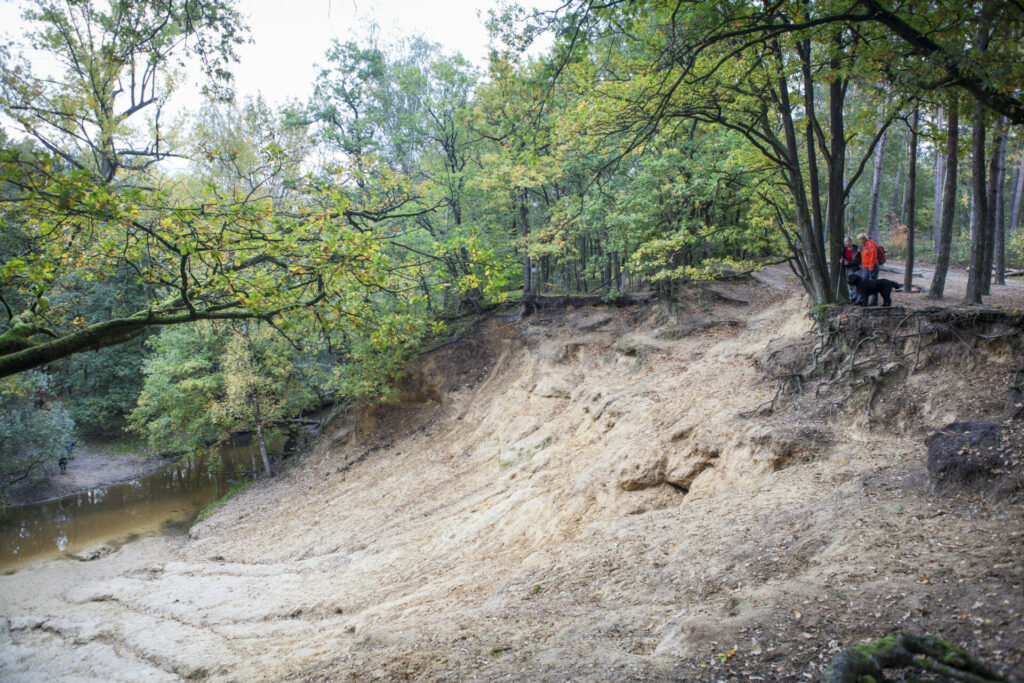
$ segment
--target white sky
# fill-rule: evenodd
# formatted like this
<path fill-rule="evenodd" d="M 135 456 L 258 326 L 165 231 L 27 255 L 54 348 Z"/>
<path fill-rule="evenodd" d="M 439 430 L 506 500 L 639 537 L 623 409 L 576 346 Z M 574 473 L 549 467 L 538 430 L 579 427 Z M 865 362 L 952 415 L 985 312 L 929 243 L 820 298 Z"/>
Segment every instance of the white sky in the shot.
<path fill-rule="evenodd" d="M 449 0 L 439 3 L 428 0 L 290 0 L 242 0 L 238 6 L 248 15 L 253 44 L 243 46 L 240 52 L 241 62 L 235 69 L 237 93 L 245 94 L 261 92 L 271 104 L 280 104 L 288 98 L 304 99 L 312 93 L 312 83 L 316 74 L 315 64 L 325 64 L 324 54 L 334 38 L 344 41 L 366 35 L 371 21 L 379 25 L 383 42 L 397 41 L 400 36 L 418 33 L 445 46 L 448 51 L 459 51 L 468 59 L 480 65 L 484 65 L 488 39 L 484 24 L 487 9 L 495 5 L 495 0 Z"/>
<path fill-rule="evenodd" d="M 457 51 L 480 66 L 485 64 L 488 38 L 484 23 L 488 9 L 496 6 L 498 0 L 446 0 L 442 2 L 427 0 L 239 0 L 237 6 L 247 19 L 254 43 L 239 47 L 240 63 L 233 66 L 237 94 L 242 97 L 259 93 L 274 107 L 295 98 L 303 102 L 311 93 L 317 63 L 324 64 L 324 54 L 334 38 L 344 41 L 365 36 L 371 23 L 379 25 L 381 43 L 392 43 L 402 36 L 418 33 L 442 45 L 449 52 Z M 0 0 L 0 40 L 19 40 L 22 27 L 21 9 L 29 0 Z M 198 87 L 192 82 L 183 84 L 171 101 L 172 109 L 193 110 L 199 103 Z M 558 0 L 521 0 L 521 5 L 554 8 L 561 4 Z"/>

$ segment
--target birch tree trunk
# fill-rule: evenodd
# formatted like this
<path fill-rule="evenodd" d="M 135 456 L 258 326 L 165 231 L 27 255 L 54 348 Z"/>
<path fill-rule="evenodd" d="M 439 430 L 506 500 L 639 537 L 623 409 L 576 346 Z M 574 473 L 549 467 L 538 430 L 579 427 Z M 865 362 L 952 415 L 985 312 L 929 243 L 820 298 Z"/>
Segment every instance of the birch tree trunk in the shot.
<path fill-rule="evenodd" d="M 908 174 L 905 180 L 902 184 L 903 193 L 899 217 L 899 225 L 908 225 L 909 218 L 910 202 L 911 204 L 910 196 L 909 165 L 908 167 Z"/>
<path fill-rule="evenodd" d="M 894 177 L 892 201 L 890 211 L 890 229 L 894 228 L 898 225 L 905 224 L 905 205 L 906 195 L 905 178 L 903 174 L 903 161 L 900 154 L 897 158 L 897 169 Z M 903 202 L 902 207 L 900 201 L 900 191 L 903 190 Z"/>
<path fill-rule="evenodd" d="M 869 214 L 867 232 L 870 238 L 877 243 L 880 237 L 879 222 L 879 211 L 882 170 L 888 131 L 885 131 L 882 136 L 875 151 L 872 187 L 870 198 Z"/>

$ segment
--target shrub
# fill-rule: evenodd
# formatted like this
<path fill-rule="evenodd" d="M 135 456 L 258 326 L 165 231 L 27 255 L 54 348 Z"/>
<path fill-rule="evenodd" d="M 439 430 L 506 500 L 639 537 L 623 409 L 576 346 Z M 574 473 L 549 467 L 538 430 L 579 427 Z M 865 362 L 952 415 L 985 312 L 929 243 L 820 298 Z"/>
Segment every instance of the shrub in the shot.
<path fill-rule="evenodd" d="M 1024 228 L 1017 230 L 1009 235 L 1006 246 L 1006 266 L 1016 268 L 1024 268 Z"/>
<path fill-rule="evenodd" d="M 52 399 L 53 381 L 51 376 L 32 370 L 3 379 L 0 383 L 0 507 L 5 505 L 12 486 L 28 484 L 43 479 L 47 470 L 55 468 L 59 457 L 67 453 L 66 444 L 74 439 L 74 423 L 69 413 L 61 403 Z"/>

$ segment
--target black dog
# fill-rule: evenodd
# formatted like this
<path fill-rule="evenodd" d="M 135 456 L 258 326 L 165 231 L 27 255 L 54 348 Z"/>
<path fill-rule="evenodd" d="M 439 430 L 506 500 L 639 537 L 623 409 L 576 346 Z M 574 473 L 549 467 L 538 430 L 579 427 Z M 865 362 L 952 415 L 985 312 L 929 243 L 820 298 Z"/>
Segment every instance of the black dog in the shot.
<path fill-rule="evenodd" d="M 868 280 L 855 273 L 848 276 L 848 283 L 857 289 L 860 301 L 859 306 L 867 306 L 868 297 L 873 296 L 881 295 L 883 299 L 883 306 L 891 306 L 891 290 L 902 290 L 902 285 L 894 281 L 886 279 Z"/>

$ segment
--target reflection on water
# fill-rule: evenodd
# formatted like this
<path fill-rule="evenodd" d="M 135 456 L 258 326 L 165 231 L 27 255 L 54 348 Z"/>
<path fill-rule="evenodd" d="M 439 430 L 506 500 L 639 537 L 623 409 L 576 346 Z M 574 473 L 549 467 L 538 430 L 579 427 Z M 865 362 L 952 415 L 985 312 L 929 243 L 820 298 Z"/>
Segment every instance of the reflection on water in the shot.
<path fill-rule="evenodd" d="M 203 462 L 175 463 L 141 479 L 83 492 L 44 502 L 9 508 L 0 522 L 0 571 L 15 570 L 32 561 L 67 554 L 76 554 L 89 547 L 101 543 L 118 546 L 147 535 L 185 533 L 200 510 L 226 492 L 232 479 L 241 479 L 252 466 L 251 454 L 256 444 L 221 448 L 219 454 L 218 473 L 214 473 Z"/>

